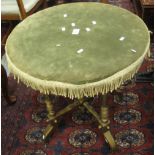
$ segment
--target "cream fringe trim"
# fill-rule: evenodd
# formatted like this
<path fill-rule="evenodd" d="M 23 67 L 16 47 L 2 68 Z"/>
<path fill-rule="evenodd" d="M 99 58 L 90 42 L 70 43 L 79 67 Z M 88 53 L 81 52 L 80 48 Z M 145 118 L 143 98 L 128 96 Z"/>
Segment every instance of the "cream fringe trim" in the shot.
<path fill-rule="evenodd" d="M 141 65 L 147 53 L 149 57 L 149 53 L 150 54 L 148 50 L 149 48 L 149 44 L 148 47 L 146 49 L 144 54 L 136 61 L 132 64 L 126 68 L 122 70 L 107 78 L 97 82 L 90 83 L 79 85 L 72 84 L 54 81 L 50 81 L 42 80 L 36 78 L 28 74 L 23 72 L 14 65 L 10 59 L 6 51 L 7 62 L 8 60 L 8 66 L 10 70 L 14 75 L 15 79 L 16 77 L 19 83 L 19 79 L 20 80 L 26 85 L 31 87 L 36 90 L 38 90 L 42 93 L 47 94 L 52 94 L 59 95 L 71 98 L 71 99 L 76 98 L 80 99 L 81 98 L 85 96 L 88 97 L 88 96 L 92 97 L 99 94 L 99 93 L 104 94 L 111 92 L 119 87 L 126 81 L 132 78 L 134 75 L 137 72 Z"/>

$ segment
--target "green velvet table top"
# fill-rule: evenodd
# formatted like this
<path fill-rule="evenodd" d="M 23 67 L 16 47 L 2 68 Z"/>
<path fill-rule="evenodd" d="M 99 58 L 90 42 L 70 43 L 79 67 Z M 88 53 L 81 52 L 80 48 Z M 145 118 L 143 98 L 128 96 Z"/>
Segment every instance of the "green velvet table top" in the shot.
<path fill-rule="evenodd" d="M 78 85 L 95 82 L 102 80 L 113 75 L 129 66 L 133 63 L 140 57 L 141 57 L 148 48 L 149 42 L 149 35 L 147 27 L 139 17 L 124 9 L 117 7 L 100 3 L 70 3 L 49 8 L 39 12 L 27 18 L 16 27 L 8 38 L 6 48 L 8 57 L 15 66 L 21 71 L 37 79 L 49 81 L 54 81 Z"/>

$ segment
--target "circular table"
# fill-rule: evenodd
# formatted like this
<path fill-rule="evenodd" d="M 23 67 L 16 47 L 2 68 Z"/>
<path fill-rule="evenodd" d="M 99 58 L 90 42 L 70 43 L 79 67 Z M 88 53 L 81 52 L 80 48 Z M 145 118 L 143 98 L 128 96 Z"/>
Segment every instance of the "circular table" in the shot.
<path fill-rule="evenodd" d="M 70 3 L 42 10 L 27 18 L 14 29 L 7 40 L 6 47 L 6 56 L 8 61 L 8 65 L 10 70 L 18 80 L 20 80 L 28 86 L 45 94 L 50 94 L 61 95 L 66 97 L 80 99 L 84 97 L 92 97 L 99 94 L 105 94 L 116 89 L 127 80 L 131 79 L 138 70 L 145 57 L 148 53 L 150 40 L 149 32 L 145 24 L 139 17 L 124 9 L 112 5 L 97 3 Z M 105 121 L 106 109 L 103 105 L 101 112 L 104 116 L 99 117 L 90 105 L 86 103 L 82 100 L 80 103 L 84 105 L 96 118 L 99 122 L 101 126 L 98 128 L 105 128 Z M 47 107 L 49 111 L 49 119 L 57 121 L 49 100 L 47 98 Z M 63 113 L 67 112 L 77 105 L 77 103 L 71 105 L 56 115 L 57 117 Z M 115 144 L 113 142 L 109 145 L 113 148 Z M 107 141 L 113 141 L 112 136 L 111 138 Z M 52 127 L 51 126 L 47 127 L 47 130 Z M 105 132 L 110 129 L 106 128 Z"/>

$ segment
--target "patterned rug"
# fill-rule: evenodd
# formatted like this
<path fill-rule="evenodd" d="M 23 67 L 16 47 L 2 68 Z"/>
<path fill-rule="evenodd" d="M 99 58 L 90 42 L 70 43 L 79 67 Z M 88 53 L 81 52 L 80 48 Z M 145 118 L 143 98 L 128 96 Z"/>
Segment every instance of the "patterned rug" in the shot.
<path fill-rule="evenodd" d="M 154 137 L 153 128 L 153 117 L 154 113 L 153 108 L 153 84 L 149 83 L 135 83 L 134 79 L 130 81 L 128 81 L 116 91 L 108 95 L 107 100 L 110 110 L 109 115 L 111 123 L 111 131 L 115 138 L 118 148 L 117 152 L 110 152 L 109 147 L 105 141 L 102 132 L 98 129 L 98 125 L 96 121 L 88 111 L 82 107 L 80 107 L 66 114 L 61 118 L 58 127 L 47 144 L 42 139 L 42 135 L 47 123 L 46 121 L 47 117 L 47 113 L 44 102 L 44 96 L 38 92 L 26 87 L 21 83 L 17 84 L 10 74 L 9 81 L 9 85 L 10 91 L 17 95 L 17 103 L 13 106 L 8 106 L 2 95 L 2 114 L 1 120 L 2 124 L 1 128 L 2 136 L 2 155 L 153 155 L 153 135 Z M 51 96 L 54 106 L 54 110 L 57 111 L 61 109 L 70 103 L 70 100 L 62 97 Z M 110 3 L 126 8 L 133 11 L 132 3 L 128 0 L 111 0 Z M 150 59 L 145 60 L 139 72 L 149 71 L 153 64 L 153 54 Z M 99 113 L 101 102 L 101 100 L 96 96 L 92 105 Z M 153 51 L 153 44 L 151 48 Z"/>
<path fill-rule="evenodd" d="M 128 155 L 153 155 L 153 86 L 150 84 L 136 84 L 134 80 L 123 86 L 118 91 L 108 95 L 107 103 L 110 107 L 110 111 L 109 115 L 111 123 L 111 130 L 118 146 L 118 151 L 114 153 L 111 153 L 108 146 L 104 140 L 102 132 L 98 130 L 96 121 L 86 109 L 80 107 L 67 114 L 62 117 L 57 129 L 48 143 L 43 142 L 42 135 L 44 129 L 46 125 L 47 112 L 44 103 L 44 96 L 28 88 L 21 84 L 17 84 L 11 76 L 9 80 L 11 89 L 14 89 L 15 93 L 18 97 L 17 103 L 13 106 L 9 107 L 2 96 L 2 154 L 5 155 L 109 155 L 119 155 L 123 154 Z M 69 99 L 65 99 L 62 97 L 58 97 L 52 96 L 55 112 L 66 106 L 70 101 Z M 98 112 L 101 102 L 97 96 L 92 106 L 93 105 Z"/>

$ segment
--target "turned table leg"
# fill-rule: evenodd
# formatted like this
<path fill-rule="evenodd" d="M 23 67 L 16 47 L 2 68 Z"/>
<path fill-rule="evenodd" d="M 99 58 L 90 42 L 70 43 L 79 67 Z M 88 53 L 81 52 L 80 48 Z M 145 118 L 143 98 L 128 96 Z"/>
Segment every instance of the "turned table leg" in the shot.
<path fill-rule="evenodd" d="M 53 109 L 53 105 L 51 101 L 49 96 L 47 96 L 49 95 L 45 96 L 45 101 L 46 107 L 48 114 L 47 116 L 48 118 L 47 122 L 50 118 L 51 120 L 55 115 L 55 113 Z M 53 134 L 54 129 L 57 122 L 56 118 L 55 120 L 54 118 L 53 122 L 52 122 L 49 124 L 48 124 L 43 133 L 43 139 L 46 140 L 50 134 Z"/>
<path fill-rule="evenodd" d="M 107 105 L 106 104 L 106 95 L 103 95 L 102 98 L 102 102 L 100 114 L 101 115 L 101 119 L 102 123 L 106 126 L 104 127 L 103 128 L 100 124 L 99 126 L 99 130 L 100 128 L 103 132 L 103 134 L 107 143 L 110 145 L 111 150 L 114 150 L 112 151 L 116 150 L 116 144 L 114 139 L 110 131 L 110 125 L 109 114 L 108 116 L 109 112 L 109 109 Z"/>
<path fill-rule="evenodd" d="M 104 103 L 101 107 L 101 112 L 100 116 L 101 115 L 100 117 L 97 112 L 93 109 L 93 107 L 88 104 L 90 103 L 84 102 L 83 104 L 87 109 L 97 120 L 99 124 L 98 128 L 102 130 L 100 131 L 102 131 L 106 141 L 109 145 L 112 151 L 116 150 L 116 144 L 114 139 L 110 131 L 110 126 L 109 128 L 110 122 L 108 116 L 108 108 L 105 104 L 105 101 Z M 105 95 L 103 98 L 103 102 L 105 99 Z"/>
<path fill-rule="evenodd" d="M 70 104 L 56 113 L 55 113 L 53 109 L 53 105 L 49 97 L 50 96 L 46 96 L 45 98 L 46 108 L 48 113 L 47 117 L 48 116 L 47 122 L 51 123 L 49 124 L 48 124 L 43 133 L 43 138 L 44 140 L 48 139 L 49 135 L 53 134 L 53 132 L 57 123 L 57 118 L 58 118 L 66 113 L 70 111 L 76 107 L 82 104 L 82 103 L 77 100 L 76 102 L 76 100 L 72 102 L 74 103 Z"/>
<path fill-rule="evenodd" d="M 50 134 L 52 134 L 54 130 L 55 126 L 57 123 L 57 118 L 61 116 L 70 111 L 76 107 L 82 105 L 96 118 L 99 124 L 98 128 L 102 131 L 106 141 L 109 144 L 112 151 L 116 150 L 116 144 L 112 135 L 110 131 L 110 122 L 108 116 L 108 108 L 105 101 L 105 96 L 103 96 L 103 103 L 101 107 L 101 112 L 100 117 L 98 114 L 88 102 L 87 99 L 85 102 L 85 99 L 78 100 L 74 100 L 73 103 L 67 106 L 63 109 L 59 111 L 56 113 L 54 112 L 52 103 L 49 97 L 50 96 L 46 96 L 45 100 L 46 106 L 48 113 L 48 119 L 47 121 L 51 123 L 48 125 L 47 126 L 43 133 L 43 139 L 46 140 Z"/>

